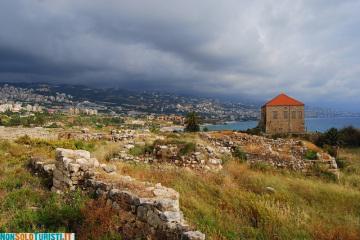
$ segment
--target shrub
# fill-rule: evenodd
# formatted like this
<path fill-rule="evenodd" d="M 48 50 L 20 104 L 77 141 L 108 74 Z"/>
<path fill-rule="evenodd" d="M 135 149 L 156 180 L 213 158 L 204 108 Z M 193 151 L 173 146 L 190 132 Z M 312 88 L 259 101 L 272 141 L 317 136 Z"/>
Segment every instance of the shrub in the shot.
<path fill-rule="evenodd" d="M 343 169 L 349 165 L 349 164 L 346 160 L 338 158 L 336 158 L 336 161 L 338 168 Z"/>
<path fill-rule="evenodd" d="M 86 142 L 79 140 L 78 140 L 74 142 L 74 145 L 76 149 L 82 150 L 93 151 L 95 148 L 95 144 L 91 142 Z"/>
<path fill-rule="evenodd" d="M 260 135 L 262 130 L 260 126 L 258 126 L 256 127 L 247 129 L 245 132 L 252 135 Z"/>
<path fill-rule="evenodd" d="M 321 133 L 316 134 L 313 138 L 313 142 L 319 146 L 323 147 L 325 145 L 335 146 L 352 147 L 356 147 L 360 146 L 360 130 L 355 128 L 351 126 L 337 130 L 336 128 L 332 128 L 321 134 Z"/>
<path fill-rule="evenodd" d="M 186 155 L 190 153 L 195 151 L 196 150 L 196 146 L 195 143 L 191 142 L 187 142 L 189 143 L 186 143 L 180 148 L 179 153 L 181 156 Z"/>
<path fill-rule="evenodd" d="M 15 142 L 19 144 L 30 145 L 32 143 L 31 138 L 27 135 L 23 135 L 25 136 L 22 136 L 15 140 Z"/>
<path fill-rule="evenodd" d="M 86 240 L 109 239 L 121 239 L 121 238 L 116 228 L 118 218 L 113 210 L 112 211 L 111 205 L 107 205 L 105 200 L 101 199 L 93 200 L 87 202 L 84 208 L 81 209 L 81 215 L 83 216 L 82 223 L 79 227 L 77 233 L 80 240 Z"/>
<path fill-rule="evenodd" d="M 306 158 L 304 159 L 312 160 L 316 160 L 317 158 L 317 152 L 313 150 L 309 150 L 311 149 L 307 150 L 304 157 Z"/>
<path fill-rule="evenodd" d="M 145 147 L 137 145 L 134 146 L 134 147 L 129 150 L 129 154 L 133 155 L 134 156 L 139 156 L 145 154 Z"/>
<path fill-rule="evenodd" d="M 149 127 L 150 132 L 155 133 L 159 133 L 160 129 L 160 125 L 158 124 L 151 124 Z"/>
<path fill-rule="evenodd" d="M 66 193 L 60 200 L 56 195 L 48 199 L 45 204 L 38 213 L 37 219 L 39 224 L 43 226 L 50 231 L 55 231 L 60 228 L 66 226 L 66 230 L 74 231 L 82 220 L 82 214 L 81 209 L 83 209 L 88 198 L 83 195 L 80 191 Z"/>
<path fill-rule="evenodd" d="M 339 141 L 342 146 L 351 147 L 356 147 L 360 146 L 360 130 L 355 128 L 351 126 L 344 128 L 339 131 Z"/>
<path fill-rule="evenodd" d="M 337 157 L 338 147 L 336 146 L 325 145 L 324 144 L 323 149 L 332 156 L 336 158 Z"/>
<path fill-rule="evenodd" d="M 186 117 L 185 124 L 186 124 L 185 131 L 190 132 L 196 132 L 200 131 L 200 119 L 197 113 L 193 112 L 189 113 L 188 113 Z"/>
<path fill-rule="evenodd" d="M 150 145 L 146 144 L 144 148 L 144 153 L 147 154 L 152 154 L 154 150 L 154 145 Z"/>
<path fill-rule="evenodd" d="M 247 160 L 247 158 L 246 153 L 242 151 L 242 149 L 238 146 L 236 146 L 232 152 L 232 156 L 236 158 L 236 159 L 241 161 L 242 162 Z"/>

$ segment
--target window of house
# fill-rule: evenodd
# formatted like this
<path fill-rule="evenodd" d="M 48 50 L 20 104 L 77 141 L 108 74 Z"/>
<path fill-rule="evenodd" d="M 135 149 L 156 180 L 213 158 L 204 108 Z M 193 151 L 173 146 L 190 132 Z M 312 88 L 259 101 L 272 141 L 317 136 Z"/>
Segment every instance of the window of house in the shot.
<path fill-rule="evenodd" d="M 292 111 L 292 119 L 296 119 L 296 111 Z"/>
<path fill-rule="evenodd" d="M 298 111 L 298 118 L 301 119 L 302 117 L 302 111 Z"/>
<path fill-rule="evenodd" d="M 278 112 L 277 111 L 273 111 L 272 113 L 273 115 L 273 119 L 277 119 L 278 117 Z"/>
<path fill-rule="evenodd" d="M 284 111 L 284 119 L 288 119 L 288 111 Z"/>

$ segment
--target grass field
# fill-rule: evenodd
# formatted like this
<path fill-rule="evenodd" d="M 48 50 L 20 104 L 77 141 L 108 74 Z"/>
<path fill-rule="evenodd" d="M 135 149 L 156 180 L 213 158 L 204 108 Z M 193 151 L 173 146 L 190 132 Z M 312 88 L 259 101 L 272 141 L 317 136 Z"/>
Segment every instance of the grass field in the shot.
<path fill-rule="evenodd" d="M 17 143 L 13 143 L 6 141 L 0 141 L 0 232 L 73 232 L 77 233 L 77 239 L 104 239 L 121 239 L 115 231 L 116 216 L 105 206 L 101 205 L 101 202 L 95 202 L 80 192 L 75 192 L 60 196 L 50 192 L 48 186 L 49 182 L 45 179 L 37 177 L 31 173 L 28 167 L 29 157 L 33 155 L 41 156 L 50 158 L 54 158 L 54 149 L 57 147 L 67 147 L 75 149 L 79 146 L 83 147 L 82 143 L 75 141 L 31 141 L 30 145 L 24 143 L 25 138 Z M 92 238 L 89 237 L 89 233 L 92 234 Z"/>
<path fill-rule="evenodd" d="M 206 233 L 209 239 L 351 239 L 360 239 L 360 149 L 345 149 L 340 152 L 341 166 L 341 179 L 337 182 L 327 178 L 312 177 L 266 168 L 252 169 L 245 164 L 234 161 L 227 161 L 222 171 L 215 173 L 203 173 L 171 167 L 137 164 L 119 164 L 120 172 L 145 180 L 164 183 L 163 185 L 175 188 L 181 195 L 181 207 L 187 220 Z M 50 193 L 46 187 L 46 181 L 31 174 L 27 168 L 28 157 L 34 154 L 52 158 L 54 148 L 63 146 L 74 148 L 86 147 L 90 150 L 98 149 L 103 143 L 93 143 L 87 146 L 83 143 L 54 141 L 50 142 L 27 142 L 23 140 L 13 143 L 0 141 L 0 232 L 71 231 L 79 233 L 80 239 L 87 239 L 85 232 L 92 231 L 100 237 L 96 239 L 115 239 L 111 234 L 113 222 L 105 220 L 114 217 L 104 208 L 97 211 L 95 216 L 86 211 L 93 202 L 78 192 L 61 197 Z M 109 235 L 98 229 L 109 229 Z M 104 225 L 95 224 L 100 219 Z"/>
<path fill-rule="evenodd" d="M 121 168 L 123 173 L 142 179 L 150 180 L 175 188 L 181 194 L 181 205 L 187 219 L 207 234 L 212 239 L 360 239 L 360 191 L 359 186 L 360 150 L 343 150 L 341 156 L 347 165 L 342 171 L 342 176 L 340 182 L 335 182 L 326 178 L 308 177 L 301 175 L 268 169 L 263 171 L 251 169 L 246 165 L 233 161 L 227 162 L 223 170 L 218 173 L 196 173 L 184 169 L 180 170 L 171 167 L 161 168 L 154 166 L 126 164 L 122 164 Z M 269 191 L 267 187 L 275 188 L 275 191 Z"/>

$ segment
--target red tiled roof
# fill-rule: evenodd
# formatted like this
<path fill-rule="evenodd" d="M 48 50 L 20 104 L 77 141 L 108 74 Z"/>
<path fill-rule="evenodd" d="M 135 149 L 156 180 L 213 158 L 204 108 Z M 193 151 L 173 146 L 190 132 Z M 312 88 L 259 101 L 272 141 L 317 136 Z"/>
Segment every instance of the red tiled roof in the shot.
<path fill-rule="evenodd" d="M 283 93 L 281 93 L 276 97 L 266 103 L 264 106 L 302 106 L 305 104 L 295 99 L 290 97 Z"/>

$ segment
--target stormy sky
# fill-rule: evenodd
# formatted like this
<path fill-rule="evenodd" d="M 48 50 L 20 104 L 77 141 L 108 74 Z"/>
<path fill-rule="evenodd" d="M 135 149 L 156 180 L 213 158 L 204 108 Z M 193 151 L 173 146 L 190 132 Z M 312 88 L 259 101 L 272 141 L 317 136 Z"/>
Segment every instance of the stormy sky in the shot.
<path fill-rule="evenodd" d="M 263 101 L 283 91 L 311 105 L 336 107 L 360 112 L 360 0 L 184 0 L 178 1 L 164 0 L 0 0 L 0 81 L 33 81 L 75 83 L 101 87 L 116 87 L 128 89 L 157 89 L 170 92 L 193 93 L 232 98 L 245 98 Z"/>

